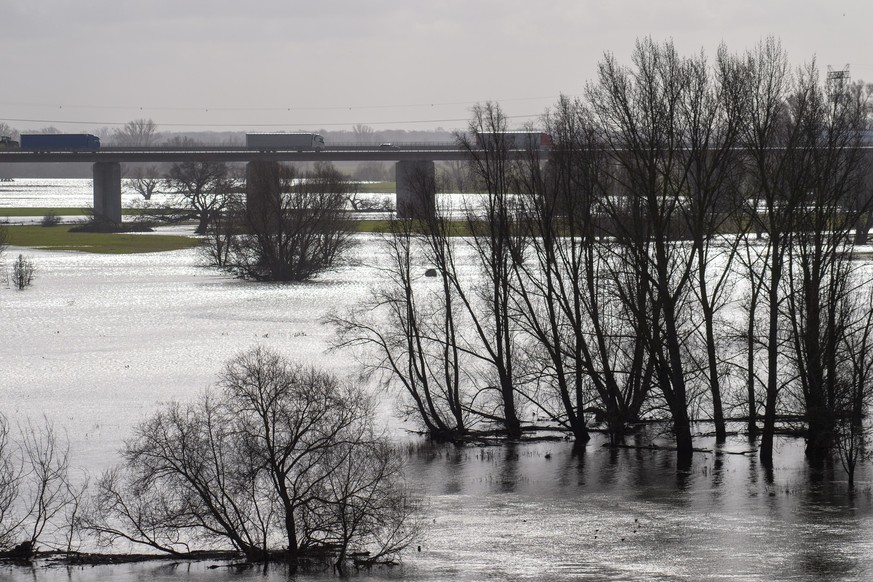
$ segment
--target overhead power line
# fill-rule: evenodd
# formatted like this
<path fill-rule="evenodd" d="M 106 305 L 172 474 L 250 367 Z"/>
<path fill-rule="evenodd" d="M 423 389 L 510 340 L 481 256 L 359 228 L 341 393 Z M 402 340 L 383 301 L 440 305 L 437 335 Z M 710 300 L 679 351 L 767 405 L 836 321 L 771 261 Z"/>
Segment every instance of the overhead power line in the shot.
<path fill-rule="evenodd" d="M 470 118 L 453 118 L 449 119 L 431 119 L 357 122 L 305 123 L 285 122 L 240 124 L 240 123 L 155 123 L 161 127 L 199 127 L 222 128 L 249 128 L 285 126 L 292 127 L 329 127 L 348 126 L 358 123 L 366 125 L 395 125 L 410 124 L 467 122 Z M 125 126 L 129 121 L 120 122 L 116 121 L 71 120 L 46 119 L 0 118 L 0 121 L 15 123 L 70 124 L 77 125 L 104 126 Z M 504 116 L 508 119 L 527 119 L 538 118 L 542 114 L 538 114 Z"/>
<path fill-rule="evenodd" d="M 555 100 L 558 96 L 543 96 L 539 97 L 522 97 L 473 101 L 429 102 L 398 104 L 353 105 L 309 106 L 234 107 L 222 106 L 215 107 L 206 105 L 196 106 L 152 106 L 138 105 L 74 104 L 27 102 L 0 102 L 0 107 L 30 107 L 60 110 L 67 109 L 106 110 L 150 111 L 229 112 L 274 112 L 315 111 L 341 111 L 428 108 L 443 106 L 470 106 L 487 101 L 503 102 L 512 102 L 550 100 Z"/>

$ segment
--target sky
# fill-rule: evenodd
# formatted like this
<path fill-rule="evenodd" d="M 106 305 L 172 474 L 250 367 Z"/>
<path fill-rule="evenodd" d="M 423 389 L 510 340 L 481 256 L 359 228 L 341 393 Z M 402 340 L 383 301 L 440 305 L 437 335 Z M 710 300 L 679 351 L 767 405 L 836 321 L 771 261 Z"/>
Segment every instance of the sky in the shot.
<path fill-rule="evenodd" d="M 362 123 L 378 129 L 459 129 L 466 126 L 473 104 L 496 100 L 516 126 L 535 120 L 562 95 L 582 95 L 605 52 L 628 64 L 636 40 L 649 35 L 656 41 L 672 40 L 683 56 L 703 51 L 712 57 L 722 41 L 733 52 L 742 53 L 770 34 L 779 39 L 796 66 L 815 58 L 821 70 L 849 68 L 853 79 L 873 80 L 873 1 L 861 0 L 387 0 L 0 0 L 0 121 L 24 132 L 51 125 L 65 132 L 87 132 L 102 127 L 113 128 L 133 119 L 151 118 L 165 131 L 208 130 L 230 131 L 343 130 Z"/>

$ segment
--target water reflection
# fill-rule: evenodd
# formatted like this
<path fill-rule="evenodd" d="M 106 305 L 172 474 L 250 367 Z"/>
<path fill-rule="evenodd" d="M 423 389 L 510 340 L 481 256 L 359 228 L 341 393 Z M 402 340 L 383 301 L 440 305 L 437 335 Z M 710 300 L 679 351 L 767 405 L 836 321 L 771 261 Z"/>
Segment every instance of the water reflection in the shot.
<path fill-rule="evenodd" d="M 699 442 L 711 452 L 694 454 L 690 464 L 679 464 L 673 451 L 629 448 L 606 448 L 597 437 L 581 451 L 562 441 L 475 449 L 472 454 L 445 456 L 424 450 L 410 457 L 411 475 L 423 475 L 420 464 L 429 466 L 429 478 L 415 482 L 429 496 L 437 516 L 450 507 L 454 517 L 441 516 L 425 557 L 407 562 L 405 573 L 415 579 L 433 579 L 434 552 L 454 560 L 458 579 L 482 579 L 482 564 L 489 564 L 488 579 L 710 579 L 854 579 L 873 576 L 871 494 L 849 496 L 838 466 L 831 464 L 814 471 L 805 464 L 802 442 L 782 438 L 775 467 L 763 467 L 747 441 L 739 437 L 722 444 Z M 444 480 L 431 480 L 442 473 Z"/>
<path fill-rule="evenodd" d="M 409 552 L 400 568 L 375 570 L 354 575 L 355 580 L 702 580 L 711 579 L 756 580 L 852 580 L 873 578 L 873 507 L 868 480 L 855 495 L 849 495 L 838 463 L 812 469 L 804 462 L 802 442 L 783 438 L 774 468 L 763 467 L 745 440 L 737 438 L 717 447 L 713 441 L 698 443 L 710 452 L 694 454 L 690 466 L 677 464 L 674 451 L 604 447 L 605 440 L 596 437 L 582 450 L 563 440 L 487 447 L 438 446 L 421 443 L 408 450 L 408 475 L 413 485 L 425 495 L 428 527 L 419 552 Z M 149 580 L 320 580 L 334 577 L 329 571 L 296 573 L 292 578 L 283 566 L 239 571 L 204 563 L 148 564 L 63 570 L 3 571 L 15 580 L 115 580 L 135 582 Z M 864 467 L 863 478 L 869 480 L 869 467 Z"/>

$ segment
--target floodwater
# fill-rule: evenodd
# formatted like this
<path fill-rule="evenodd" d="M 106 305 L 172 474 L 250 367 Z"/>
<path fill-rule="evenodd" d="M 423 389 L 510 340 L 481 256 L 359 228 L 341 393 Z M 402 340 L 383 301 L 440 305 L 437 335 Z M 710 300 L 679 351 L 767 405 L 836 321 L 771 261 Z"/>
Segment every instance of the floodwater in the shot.
<path fill-rule="evenodd" d="M 16 179 L 12 181 L 0 181 L 0 208 L 68 207 L 91 207 L 93 202 L 92 179 Z M 142 197 L 129 186 L 128 181 L 124 180 L 122 186 L 122 203 L 125 208 L 141 201 Z M 156 201 L 165 201 L 167 197 L 166 193 L 157 192 L 153 198 Z"/>
<path fill-rule="evenodd" d="M 695 444 L 711 452 L 695 454 L 691 467 L 677 468 L 674 453 L 660 450 L 605 448 L 599 436 L 578 453 L 564 440 L 492 447 L 431 447 L 408 436 L 404 428 L 412 428 L 393 414 L 395 395 L 383 394 L 382 417 L 408 450 L 408 480 L 424 495 L 424 535 L 398 567 L 359 573 L 356 580 L 873 580 L 873 477 L 869 466 L 861 467 L 856 494 L 849 494 L 840 464 L 813 471 L 803 460 L 802 441 L 780 439 L 772 472 L 757 464 L 754 444 L 735 436 L 717 450 L 711 438 L 699 437 Z M 379 278 L 364 266 L 350 266 L 303 285 L 252 284 L 232 279 L 202 267 L 196 251 L 120 256 L 8 249 L 7 258 L 23 251 L 38 268 L 33 286 L 22 292 L 0 287 L 0 407 L 13 423 L 45 415 L 68 433 L 75 466 L 95 475 L 118 461 L 117 453 L 130 429 L 165 400 L 190 398 L 214 381 L 224 360 L 256 344 L 270 346 L 291 357 L 355 378 L 355 362 L 345 354 L 325 353 L 332 331 L 320 322 L 328 310 L 352 307 Z M 0 566 L 0 579 L 48 581 L 245 580 L 316 580 L 332 577 L 331 572 L 290 575 L 281 567 L 238 571 L 207 561 L 191 564 L 156 563 L 67 568 L 38 564 L 33 568 Z M 371 259 L 380 253 L 373 238 L 362 235 L 356 256 Z M 31 206 L 75 206 L 79 203 L 35 202 Z M 640 445 L 656 440 L 653 431 L 640 437 Z"/>

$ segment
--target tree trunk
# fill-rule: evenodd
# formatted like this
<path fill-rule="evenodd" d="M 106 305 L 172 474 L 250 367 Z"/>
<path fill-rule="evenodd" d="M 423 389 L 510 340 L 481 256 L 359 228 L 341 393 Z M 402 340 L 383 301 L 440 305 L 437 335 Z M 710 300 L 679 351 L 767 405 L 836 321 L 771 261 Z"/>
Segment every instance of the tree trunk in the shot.
<path fill-rule="evenodd" d="M 809 407 L 807 413 L 808 429 L 805 452 L 808 459 L 814 463 L 820 463 L 828 457 L 832 449 L 834 440 L 834 422 L 832 412 L 824 404 L 817 404 Z"/>
<path fill-rule="evenodd" d="M 867 243 L 870 229 L 873 228 L 873 212 L 867 212 L 859 215 L 856 224 L 854 240 L 854 245 L 862 245 Z"/>
<path fill-rule="evenodd" d="M 779 349 L 778 339 L 779 307 L 779 284 L 782 278 L 782 250 L 778 233 L 771 233 L 771 250 L 770 283 L 768 291 L 769 310 L 768 351 L 768 375 L 763 428 L 760 449 L 760 458 L 763 465 L 772 467 L 776 411 L 779 379 L 778 375 Z"/>
<path fill-rule="evenodd" d="M 752 294 L 750 298 L 749 311 L 749 318 L 747 324 L 746 336 L 747 348 L 747 376 L 746 380 L 748 413 L 747 430 L 750 437 L 757 436 L 759 429 L 757 423 L 757 401 L 755 393 L 755 384 L 756 382 L 754 369 L 755 361 L 755 317 L 758 295 L 756 284 L 753 282 Z"/>

